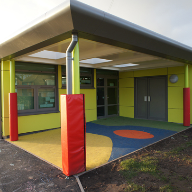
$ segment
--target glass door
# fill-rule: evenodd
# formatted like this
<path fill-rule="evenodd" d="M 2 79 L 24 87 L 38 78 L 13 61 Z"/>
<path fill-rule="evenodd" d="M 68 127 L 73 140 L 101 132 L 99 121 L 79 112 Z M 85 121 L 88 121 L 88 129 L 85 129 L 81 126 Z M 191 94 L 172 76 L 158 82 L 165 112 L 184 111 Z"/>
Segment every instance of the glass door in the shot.
<path fill-rule="evenodd" d="M 113 115 L 118 115 L 118 94 L 118 78 L 108 77 L 97 77 L 97 116 L 98 118 L 103 117 L 105 117 Z"/>
<path fill-rule="evenodd" d="M 107 94 L 106 92 L 107 98 L 107 116 L 112 115 L 117 115 L 118 113 L 118 85 L 117 87 L 118 83 L 118 79 L 106 79 L 107 81 Z"/>
<path fill-rule="evenodd" d="M 105 79 L 101 77 L 99 78 L 97 78 L 97 117 L 101 117 L 105 116 L 106 111 L 105 107 L 106 101 L 105 94 L 106 96 L 105 91 Z"/>

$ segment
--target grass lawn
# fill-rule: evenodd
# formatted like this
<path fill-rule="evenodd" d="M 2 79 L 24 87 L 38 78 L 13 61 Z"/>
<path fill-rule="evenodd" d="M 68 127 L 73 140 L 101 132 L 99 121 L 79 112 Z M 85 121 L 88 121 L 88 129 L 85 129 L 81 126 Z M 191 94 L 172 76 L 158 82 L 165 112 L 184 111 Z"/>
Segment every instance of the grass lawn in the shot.
<path fill-rule="evenodd" d="M 133 191 L 148 192 L 152 191 L 163 192 L 192 192 L 192 128 L 183 131 L 138 151 L 116 160 L 104 166 L 98 168 L 90 172 L 83 174 L 80 179 L 86 192 L 98 192 L 102 191 L 107 192 L 107 191 L 114 192 L 127 191 L 131 192 Z"/>

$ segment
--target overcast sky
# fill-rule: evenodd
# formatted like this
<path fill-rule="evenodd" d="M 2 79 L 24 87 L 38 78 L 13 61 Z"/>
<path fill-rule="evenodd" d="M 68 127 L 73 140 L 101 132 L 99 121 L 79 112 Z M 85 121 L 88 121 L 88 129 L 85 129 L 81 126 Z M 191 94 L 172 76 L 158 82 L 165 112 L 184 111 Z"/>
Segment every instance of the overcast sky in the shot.
<path fill-rule="evenodd" d="M 192 47 L 192 0 L 79 0 L 82 2 L 90 5 L 122 18 L 141 26 L 147 28 L 160 34 L 168 37 L 175 40 Z M 0 0 L 0 43 L 4 41 L 11 35 L 16 31 L 43 14 L 51 9 L 65 1 L 63 0 Z"/>

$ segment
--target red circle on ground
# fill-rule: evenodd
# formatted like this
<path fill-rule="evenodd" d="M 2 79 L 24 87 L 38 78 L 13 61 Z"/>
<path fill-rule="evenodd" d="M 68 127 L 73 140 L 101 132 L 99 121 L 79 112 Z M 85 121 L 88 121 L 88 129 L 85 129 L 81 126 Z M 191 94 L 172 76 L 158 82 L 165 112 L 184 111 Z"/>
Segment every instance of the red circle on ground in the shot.
<path fill-rule="evenodd" d="M 114 134 L 124 137 L 138 139 L 149 139 L 154 137 L 155 136 L 151 134 L 146 132 L 133 130 L 117 130 L 113 132 L 116 133 Z"/>

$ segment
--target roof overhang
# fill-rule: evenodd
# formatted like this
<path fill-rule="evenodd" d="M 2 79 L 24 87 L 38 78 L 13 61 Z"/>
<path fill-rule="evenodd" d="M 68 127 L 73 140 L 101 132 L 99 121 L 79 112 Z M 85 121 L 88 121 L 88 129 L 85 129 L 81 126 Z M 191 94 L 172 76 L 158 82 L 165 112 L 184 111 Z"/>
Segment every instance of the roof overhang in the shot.
<path fill-rule="evenodd" d="M 68 0 L 63 3 L 34 21 L 24 28 L 14 36 L 4 43 L 0 44 L 0 57 L 2 60 L 6 60 L 19 57 L 31 53 L 35 51 L 70 38 L 72 33 L 74 32 L 78 33 L 79 38 L 90 40 L 110 45 L 117 47 L 134 51 L 162 58 L 184 63 L 192 64 L 192 48 L 158 34 L 122 19 L 95 8 L 74 0 Z"/>

